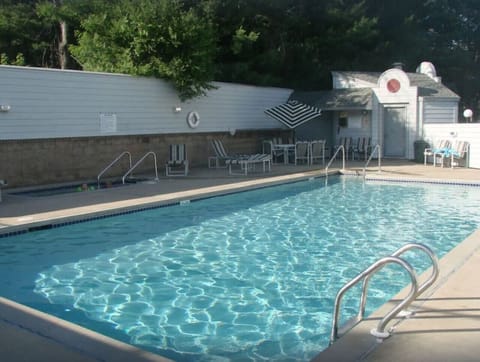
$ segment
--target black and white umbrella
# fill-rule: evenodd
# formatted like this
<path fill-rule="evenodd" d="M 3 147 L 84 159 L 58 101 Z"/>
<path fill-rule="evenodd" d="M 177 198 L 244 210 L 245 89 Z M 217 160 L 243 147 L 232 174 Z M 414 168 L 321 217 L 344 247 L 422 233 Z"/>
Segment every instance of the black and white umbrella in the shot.
<path fill-rule="evenodd" d="M 265 110 L 265 113 L 283 123 L 287 126 L 292 129 L 304 123 L 321 115 L 321 111 L 319 108 L 308 105 L 295 100 L 291 100 L 286 103 L 270 108 Z"/>

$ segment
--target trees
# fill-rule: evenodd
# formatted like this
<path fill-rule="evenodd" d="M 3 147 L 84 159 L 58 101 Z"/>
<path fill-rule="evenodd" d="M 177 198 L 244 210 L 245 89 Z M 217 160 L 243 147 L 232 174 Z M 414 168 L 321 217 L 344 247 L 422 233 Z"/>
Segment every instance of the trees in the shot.
<path fill-rule="evenodd" d="M 177 89 L 181 98 L 186 99 L 203 94 L 209 88 L 211 80 L 228 81 L 267 86 L 279 86 L 300 89 L 322 89 L 330 86 L 330 73 L 332 69 L 380 71 L 399 61 L 404 63 L 407 70 L 414 70 L 421 61 L 428 60 L 435 64 L 445 83 L 460 95 L 468 107 L 478 107 L 480 45 L 478 0 L 427 0 L 420 3 L 416 0 L 390 1 L 374 0 L 117 0 L 0 0 L 0 48 L 1 62 L 39 66 L 77 68 L 154 76 L 170 80 Z"/>
<path fill-rule="evenodd" d="M 77 44 L 70 47 L 71 53 L 85 70 L 113 72 L 159 77 L 171 81 L 177 90 L 181 99 L 185 100 L 202 94 L 211 87 L 210 83 L 213 79 L 214 67 L 215 38 L 211 21 L 207 18 L 201 18 L 194 9 L 183 9 L 180 2 L 175 0 L 143 0 L 140 7 L 136 0 L 123 0 L 105 6 L 102 10 L 90 15 L 82 21 Z"/>

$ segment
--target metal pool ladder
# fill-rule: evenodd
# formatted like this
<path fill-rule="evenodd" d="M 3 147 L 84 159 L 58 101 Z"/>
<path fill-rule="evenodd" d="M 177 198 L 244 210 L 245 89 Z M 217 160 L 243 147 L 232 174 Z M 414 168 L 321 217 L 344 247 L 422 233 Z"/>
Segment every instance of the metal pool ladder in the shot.
<path fill-rule="evenodd" d="M 336 158 L 337 154 L 341 151 L 342 151 L 342 170 L 345 170 L 345 147 L 342 145 L 340 145 L 337 149 L 333 156 L 330 160 L 325 168 L 325 185 L 329 184 L 328 183 L 328 170 L 331 165 Z"/>
<path fill-rule="evenodd" d="M 436 256 L 430 248 L 422 244 L 416 243 L 409 243 L 400 248 L 391 255 L 383 258 L 374 263 L 342 287 L 337 294 L 335 301 L 330 342 L 330 346 L 339 336 L 339 316 L 341 300 L 345 293 L 351 288 L 359 282 L 363 280 L 361 297 L 359 309 L 357 316 L 348 321 L 345 329 L 349 329 L 362 320 L 364 316 L 366 303 L 368 284 L 372 276 L 386 265 L 392 263 L 398 264 L 408 272 L 411 280 L 411 289 L 407 296 L 393 308 L 381 319 L 376 328 L 371 330 L 371 334 L 380 339 L 388 338 L 391 333 L 385 331 L 386 325 L 404 309 L 408 307 L 417 297 L 433 284 L 439 275 L 438 260 Z M 432 274 L 424 283 L 419 286 L 416 274 L 410 263 L 399 256 L 410 249 L 418 249 L 424 251 L 429 257 L 432 263 Z"/>
<path fill-rule="evenodd" d="M 374 148 L 365 164 L 363 168 L 362 175 L 363 173 L 363 181 L 365 181 L 366 175 L 366 170 L 376 151 L 378 152 L 378 172 L 381 172 L 381 147 L 378 143 Z"/>
<path fill-rule="evenodd" d="M 151 151 L 149 151 L 136 162 L 123 176 L 122 179 L 122 183 L 125 184 L 125 180 L 128 175 L 132 173 L 135 168 L 139 165 L 149 156 L 153 156 L 154 163 L 155 179 L 154 179 L 157 183 L 159 180 L 158 175 L 157 158 L 155 152 Z"/>
<path fill-rule="evenodd" d="M 100 187 L 100 179 L 103 174 L 114 165 L 121 159 L 125 156 L 128 156 L 129 162 L 129 169 L 133 168 L 132 167 L 132 160 L 131 153 L 128 151 L 124 151 L 118 156 L 107 166 L 98 174 L 97 179 L 97 185 L 99 189 Z"/>

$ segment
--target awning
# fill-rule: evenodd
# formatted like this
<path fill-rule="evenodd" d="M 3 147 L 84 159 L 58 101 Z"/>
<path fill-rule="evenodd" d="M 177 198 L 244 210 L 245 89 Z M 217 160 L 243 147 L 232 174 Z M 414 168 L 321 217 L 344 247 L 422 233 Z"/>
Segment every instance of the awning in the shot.
<path fill-rule="evenodd" d="M 304 123 L 321 115 L 321 111 L 319 108 L 302 103 L 295 100 L 291 100 L 286 103 L 265 110 L 266 114 L 276 119 L 292 129 Z"/>

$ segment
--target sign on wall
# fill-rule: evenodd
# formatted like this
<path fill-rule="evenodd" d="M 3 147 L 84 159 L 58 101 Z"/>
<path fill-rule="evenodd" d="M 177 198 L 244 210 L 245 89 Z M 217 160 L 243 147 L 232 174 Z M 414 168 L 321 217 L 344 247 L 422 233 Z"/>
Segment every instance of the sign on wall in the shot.
<path fill-rule="evenodd" d="M 100 113 L 100 131 L 102 134 L 107 133 L 116 133 L 117 131 L 117 118 L 115 113 Z"/>

